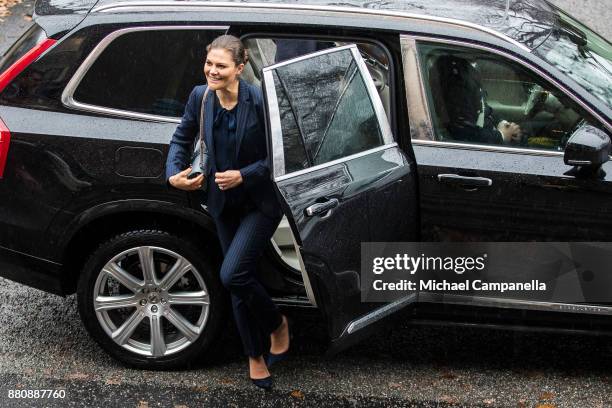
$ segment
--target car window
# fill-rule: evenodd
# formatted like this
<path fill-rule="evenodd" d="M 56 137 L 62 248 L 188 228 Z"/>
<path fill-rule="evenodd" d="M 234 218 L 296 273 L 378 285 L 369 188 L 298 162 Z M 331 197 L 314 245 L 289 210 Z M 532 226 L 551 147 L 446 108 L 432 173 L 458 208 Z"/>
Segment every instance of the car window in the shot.
<path fill-rule="evenodd" d="M 243 76 L 251 82 L 257 84 L 261 82 L 260 72 L 263 67 L 315 52 L 333 47 L 346 45 L 354 42 L 348 42 L 344 39 L 321 39 L 300 37 L 294 38 L 287 38 L 261 37 L 257 36 L 248 38 L 243 41 L 249 53 L 249 62 L 245 68 Z M 361 42 L 355 42 L 365 62 L 381 100 L 388 119 L 391 120 L 390 97 L 391 82 L 388 52 L 380 44 Z"/>
<path fill-rule="evenodd" d="M 436 140 L 550 150 L 562 151 L 569 137 L 583 120 L 592 121 L 580 107 L 561 92 L 519 64 L 494 54 L 474 49 L 444 45 L 419 43 L 419 54 Z"/>
<path fill-rule="evenodd" d="M 223 30 L 180 30 L 153 30 L 128 32 L 116 38 L 105 48 L 85 74 L 74 93 L 74 99 L 78 102 L 127 111 L 173 117 L 182 116 L 187 99 L 194 86 L 205 83 L 202 67 L 205 56 L 205 47 L 217 36 L 223 34 Z"/>
<path fill-rule="evenodd" d="M 381 127 L 376 115 L 374 104 L 368 93 L 364 79 L 349 48 L 337 52 L 327 53 L 278 67 L 273 72 L 274 85 L 278 104 L 279 116 L 283 137 L 285 174 L 348 156 L 380 146 L 384 144 Z"/>

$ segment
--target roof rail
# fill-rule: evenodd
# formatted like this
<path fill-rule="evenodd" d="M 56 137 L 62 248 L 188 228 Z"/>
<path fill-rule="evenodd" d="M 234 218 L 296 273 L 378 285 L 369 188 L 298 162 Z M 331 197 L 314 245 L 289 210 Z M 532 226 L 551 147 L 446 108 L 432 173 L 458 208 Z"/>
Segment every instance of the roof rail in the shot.
<path fill-rule="evenodd" d="M 396 10 L 389 10 L 371 9 L 343 6 L 312 5 L 273 3 L 206 1 L 183 0 L 185 1 L 125 1 L 105 4 L 95 7 L 90 11 L 96 13 L 142 11 L 146 9 L 158 9 L 166 7 L 171 11 L 190 8 L 213 8 L 226 7 L 235 9 L 237 6 L 245 8 L 280 10 L 284 9 L 295 10 L 322 11 L 338 13 L 348 13 L 399 17 L 450 24 L 480 31 L 512 44 L 527 52 L 532 52 L 528 47 L 502 33 L 491 28 L 461 20 L 412 13 Z"/>

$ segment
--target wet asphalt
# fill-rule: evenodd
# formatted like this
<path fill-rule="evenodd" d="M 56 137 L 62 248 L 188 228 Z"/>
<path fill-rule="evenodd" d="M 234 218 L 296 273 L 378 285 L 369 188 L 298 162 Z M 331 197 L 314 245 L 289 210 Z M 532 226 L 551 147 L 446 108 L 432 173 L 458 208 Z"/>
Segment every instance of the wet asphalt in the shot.
<path fill-rule="evenodd" d="M 227 331 L 215 361 L 179 371 L 145 371 L 126 368 L 103 352 L 88 335 L 79 320 L 75 296 L 62 298 L 0 278 L 0 407 L 236 407 L 319 406 L 342 407 L 369 406 L 443 407 L 447 406 L 492 407 L 612 407 L 612 338 L 569 335 L 524 333 L 473 328 L 414 327 L 401 323 L 330 359 L 325 357 L 326 337 L 317 315 L 312 313 L 294 314 L 295 336 L 292 345 L 292 358 L 272 370 L 275 380 L 275 390 L 267 393 L 254 388 L 248 380 L 246 362 L 240 351 L 240 343 L 234 330 Z M 0 54 L 29 26 L 27 15 L 31 11 L 33 2 L 27 1 L 12 8 L 13 14 L 0 23 Z M 16 399 L 8 397 L 10 390 L 64 390 L 65 398 Z M 585 3 L 606 3 L 609 17 L 609 1 L 591 1 Z M 558 3 L 579 3 L 570 1 L 554 0 Z"/>
<path fill-rule="evenodd" d="M 603 337 L 514 332 L 472 328 L 434 327 L 415 327 L 399 324 L 332 358 L 326 358 L 324 328 L 313 313 L 293 313 L 295 335 L 292 344 L 292 358 L 273 368 L 276 388 L 270 394 L 254 388 L 248 380 L 246 360 L 241 354 L 239 340 L 234 330 L 226 331 L 215 361 L 178 371 L 146 371 L 127 368 L 105 354 L 88 335 L 79 320 L 75 297 L 60 298 L 0 278 L 0 407 L 115 406 L 119 407 L 316 406 L 413 406 L 417 407 L 450 406 L 519 407 L 612 407 L 612 339 Z M 65 399 L 8 399 L 9 390 L 42 389 L 65 390 Z"/>

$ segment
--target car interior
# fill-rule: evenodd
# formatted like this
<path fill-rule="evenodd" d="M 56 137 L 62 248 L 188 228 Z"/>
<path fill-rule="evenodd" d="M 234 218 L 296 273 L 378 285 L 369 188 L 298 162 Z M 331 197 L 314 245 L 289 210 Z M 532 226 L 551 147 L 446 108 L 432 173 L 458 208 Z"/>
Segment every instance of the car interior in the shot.
<path fill-rule="evenodd" d="M 445 66 L 448 55 L 467 61 L 475 72 L 476 79 L 479 83 L 482 101 L 479 105 L 490 107 L 497 122 L 503 120 L 516 123 L 521 127 L 522 135 L 521 140 L 517 145 L 521 147 L 562 151 L 568 139 L 582 123 L 584 117 L 574 103 L 547 84 L 535 79 L 533 74 L 518 65 L 505 61 L 498 57 L 477 51 L 453 49 L 449 47 L 426 46 L 421 48 L 421 60 L 424 67 L 425 83 L 429 85 L 426 89 L 437 140 L 457 142 L 448 126 L 454 119 L 448 116 L 452 101 L 444 99 L 443 89 L 448 86 L 445 82 L 443 72 L 449 68 Z M 484 126 L 482 122 L 475 122 L 475 126 Z"/>

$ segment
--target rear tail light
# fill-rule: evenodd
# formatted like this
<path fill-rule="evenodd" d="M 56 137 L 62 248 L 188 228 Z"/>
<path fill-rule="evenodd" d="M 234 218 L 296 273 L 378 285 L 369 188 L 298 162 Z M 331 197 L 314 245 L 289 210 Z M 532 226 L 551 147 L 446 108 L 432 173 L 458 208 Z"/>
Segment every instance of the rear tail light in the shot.
<path fill-rule="evenodd" d="M 46 38 L 43 31 L 34 25 L 7 53 L 3 59 L 0 65 L 7 68 L 2 72 L 0 72 L 0 93 L 5 89 L 7 85 L 44 52 L 58 41 L 57 40 Z M 11 135 L 9 130 L 5 123 L 0 118 L 0 177 L 2 179 L 7 160 Z"/>
<path fill-rule="evenodd" d="M 8 150 L 10 142 L 10 131 L 0 118 L 0 178 L 2 178 L 7 159 L 8 154 Z"/>
<path fill-rule="evenodd" d="M 51 39 L 46 39 L 37 44 L 17 60 L 3 72 L 0 75 L 0 92 L 2 92 L 7 85 L 30 64 L 34 61 L 46 50 L 57 42 L 57 40 Z"/>

